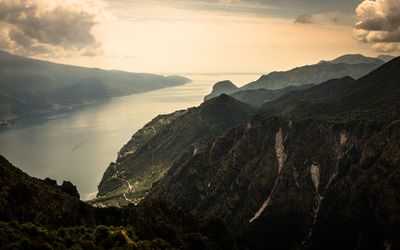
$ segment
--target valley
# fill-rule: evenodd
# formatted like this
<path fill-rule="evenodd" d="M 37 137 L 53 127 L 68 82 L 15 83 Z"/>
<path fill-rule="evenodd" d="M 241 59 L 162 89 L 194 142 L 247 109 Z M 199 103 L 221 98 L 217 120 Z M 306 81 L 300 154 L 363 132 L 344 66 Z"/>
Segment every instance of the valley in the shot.
<path fill-rule="evenodd" d="M 192 1 L 138 0 L 55 0 L 0 0 L 0 250 L 11 250 L 165 250 L 400 250 L 400 0 L 319 1 L 315 0 L 196 0 Z"/>
<path fill-rule="evenodd" d="M 397 201 L 398 166 L 400 166 L 400 100 L 399 76 L 400 58 L 396 58 L 355 80 L 348 76 L 298 88 L 285 88 L 261 97 L 255 92 L 246 92 L 247 103 L 237 100 L 231 92 L 204 101 L 200 105 L 157 116 L 137 131 L 119 151 L 116 161 L 110 163 L 99 183 L 96 198 L 81 202 L 75 186 L 67 181 L 60 186 L 51 179 L 40 180 L 28 176 L 14 167 L 5 158 L 1 159 L 2 182 L 7 191 L 1 196 L 3 220 L 18 219 L 19 223 L 31 222 L 49 225 L 60 223 L 69 226 L 86 225 L 95 245 L 120 244 L 116 241 L 111 243 L 113 233 L 122 235 L 120 241 L 127 245 L 152 244 L 166 248 L 173 246 L 184 247 L 200 244 L 207 249 L 238 249 L 242 248 L 261 249 L 266 245 L 271 249 L 381 249 L 388 245 L 395 247 L 399 246 L 397 226 L 400 222 L 395 215 L 400 213 L 400 207 Z M 36 195 L 32 189 L 52 200 L 54 195 L 70 202 L 36 204 Z M 43 206 L 49 206 L 53 209 L 63 208 L 61 218 L 69 216 L 72 220 L 57 223 L 57 212 L 52 215 L 43 212 Z M 96 239 L 95 235 L 100 225 L 108 225 L 110 243 Z M 147 220 L 157 223 L 166 219 L 166 225 L 154 233 L 146 231 L 158 227 Z M 229 241 L 223 243 L 209 234 L 214 230 Z M 175 219 L 186 217 L 189 221 L 196 220 L 194 227 Z M 251 95 L 266 99 L 264 103 L 255 105 Z M 79 151 L 85 143 L 79 143 L 72 148 L 71 152 Z M 26 190 L 24 196 L 15 195 L 21 189 Z M 11 208 L 16 197 L 18 209 Z M 154 241 L 154 237 L 161 237 L 162 242 Z M 19 224 L 17 228 L 25 228 L 26 224 Z M 76 239 L 74 244 L 84 244 Z M 210 85 L 203 90 L 211 91 Z M 166 102 L 159 102 L 164 108 Z M 169 93 L 177 91 L 173 87 Z"/>

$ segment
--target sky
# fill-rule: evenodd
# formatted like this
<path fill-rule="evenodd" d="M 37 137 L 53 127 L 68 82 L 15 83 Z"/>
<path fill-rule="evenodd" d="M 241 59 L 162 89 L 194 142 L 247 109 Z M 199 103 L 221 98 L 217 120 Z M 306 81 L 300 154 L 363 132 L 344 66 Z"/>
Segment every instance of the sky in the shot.
<path fill-rule="evenodd" d="M 0 50 L 14 54 L 66 64 L 139 72 L 168 74 L 209 73 L 265 73 L 277 70 L 286 70 L 298 66 L 316 63 L 321 60 L 329 60 L 344 54 L 353 54 L 360 53 L 370 57 L 382 54 L 400 55 L 400 0 L 377 0 L 373 1 L 353 0 L 159 0 L 0 0 Z"/>

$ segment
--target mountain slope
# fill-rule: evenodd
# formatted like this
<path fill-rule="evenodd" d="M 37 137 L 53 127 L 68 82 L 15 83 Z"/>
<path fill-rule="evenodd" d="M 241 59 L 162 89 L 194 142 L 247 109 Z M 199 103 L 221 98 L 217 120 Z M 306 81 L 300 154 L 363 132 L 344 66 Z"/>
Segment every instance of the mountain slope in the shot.
<path fill-rule="evenodd" d="M 400 71 L 398 70 L 400 66 L 400 56 L 389 62 L 367 75 L 356 81 L 346 78 L 339 80 L 334 80 L 303 91 L 291 93 L 271 103 L 264 104 L 261 109 L 270 114 L 299 119 L 308 119 L 312 118 L 336 121 L 352 121 L 382 120 L 386 119 L 391 120 L 396 118 L 400 113 L 400 87 Z M 323 94 L 324 92 L 333 94 Z"/>
<path fill-rule="evenodd" d="M 379 55 L 377 58 L 385 62 L 387 62 L 395 58 L 395 56 L 387 55 Z"/>
<path fill-rule="evenodd" d="M 291 86 L 280 89 L 274 90 L 263 89 L 245 90 L 241 90 L 230 94 L 230 96 L 238 100 L 248 104 L 256 106 L 260 106 L 266 102 L 269 102 L 275 100 L 284 95 L 290 92 L 293 92 L 309 88 L 315 85 L 313 84 L 305 84 L 307 85 L 297 86 Z"/>
<path fill-rule="evenodd" d="M 119 71 L 109 71 L 92 68 L 88 68 L 57 64 L 53 63 L 16 56 L 0 51 L 0 121 L 5 121 L 14 118 L 58 109 L 67 108 L 76 105 L 105 100 L 112 97 L 144 92 L 161 88 L 183 84 L 190 81 L 186 78 L 175 76 L 166 77 L 162 76 L 149 74 L 131 73 Z"/>
<path fill-rule="evenodd" d="M 381 64 L 369 63 L 354 64 L 338 63 L 322 62 L 322 63 L 295 68 L 291 70 L 283 72 L 273 72 L 267 75 L 263 75 L 261 78 L 242 87 L 242 89 L 257 89 L 261 88 L 272 89 L 277 89 L 289 86 L 298 86 L 306 84 L 317 84 L 333 79 L 341 78 L 347 76 L 357 79 L 379 67 L 383 62 Z"/>
<path fill-rule="evenodd" d="M 112 163 L 106 170 L 98 187 L 99 191 L 97 197 L 98 198 L 92 202 L 110 205 L 111 204 L 125 204 L 131 202 L 137 202 L 144 197 L 148 190 L 152 187 L 153 183 L 161 179 L 169 170 L 175 164 L 184 162 L 196 153 L 197 149 L 203 146 L 211 139 L 221 134 L 225 130 L 243 122 L 248 119 L 250 115 L 255 109 L 226 95 L 221 95 L 202 104 L 198 107 L 176 112 L 169 115 L 162 115 L 157 117 L 136 133 L 132 138 L 120 151 L 116 163 Z"/>
<path fill-rule="evenodd" d="M 395 249 L 400 247 L 400 230 L 399 226 L 400 203 L 396 197 L 399 193 L 400 139 L 399 78 L 400 58 L 397 58 L 357 81 L 350 78 L 334 80 L 298 93 L 294 92 L 264 106 L 275 106 L 274 112 L 261 113 L 250 119 L 247 123 L 226 131 L 223 135 L 210 142 L 188 161 L 182 164 L 153 187 L 148 197 L 164 198 L 180 207 L 197 210 L 201 215 L 217 215 L 222 217 L 242 238 L 253 250 L 268 247 L 268 249 L 386 249 L 387 245 Z M 304 112 L 297 117 L 298 110 Z M 331 104 L 339 107 L 329 108 Z M 287 107 L 291 103 L 295 108 Z"/>
<path fill-rule="evenodd" d="M 120 209 L 116 208 L 95 208 L 81 201 L 75 196 L 69 195 L 60 189 L 70 185 L 64 184 L 60 187 L 53 181 L 48 179 L 42 180 L 31 177 L 9 163 L 4 157 L 0 156 L 0 249 L 64 249 L 68 248 L 89 249 L 109 249 L 115 247 L 126 249 L 172 249 L 192 249 L 196 248 L 207 249 L 235 249 L 235 240 L 233 234 L 219 218 L 211 218 L 205 219 L 192 213 L 174 207 L 167 203 L 157 200 L 146 201 L 136 206 L 128 206 Z"/>

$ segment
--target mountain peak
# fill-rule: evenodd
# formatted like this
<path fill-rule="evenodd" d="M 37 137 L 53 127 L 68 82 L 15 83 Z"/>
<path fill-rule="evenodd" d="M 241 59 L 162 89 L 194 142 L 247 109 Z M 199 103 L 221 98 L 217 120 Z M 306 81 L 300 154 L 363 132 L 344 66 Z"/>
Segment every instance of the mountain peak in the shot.
<path fill-rule="evenodd" d="M 361 54 L 347 54 L 338 57 L 328 62 L 336 64 L 340 63 L 351 64 L 369 63 L 382 64 L 384 61 L 380 59 L 371 57 L 367 57 Z"/>
<path fill-rule="evenodd" d="M 225 80 L 223 81 L 217 82 L 213 87 L 213 89 L 211 93 L 209 95 L 205 96 L 204 101 L 208 100 L 221 94 L 230 94 L 235 92 L 239 90 L 240 89 L 229 80 Z"/>

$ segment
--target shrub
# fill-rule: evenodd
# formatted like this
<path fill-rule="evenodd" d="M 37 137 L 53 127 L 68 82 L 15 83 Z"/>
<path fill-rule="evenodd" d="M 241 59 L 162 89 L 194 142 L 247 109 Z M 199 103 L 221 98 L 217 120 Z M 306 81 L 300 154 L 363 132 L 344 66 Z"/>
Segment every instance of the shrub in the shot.
<path fill-rule="evenodd" d="M 96 243 L 98 244 L 105 240 L 109 235 L 109 231 L 108 227 L 104 226 L 105 225 L 101 225 L 97 227 L 94 235 Z"/>

